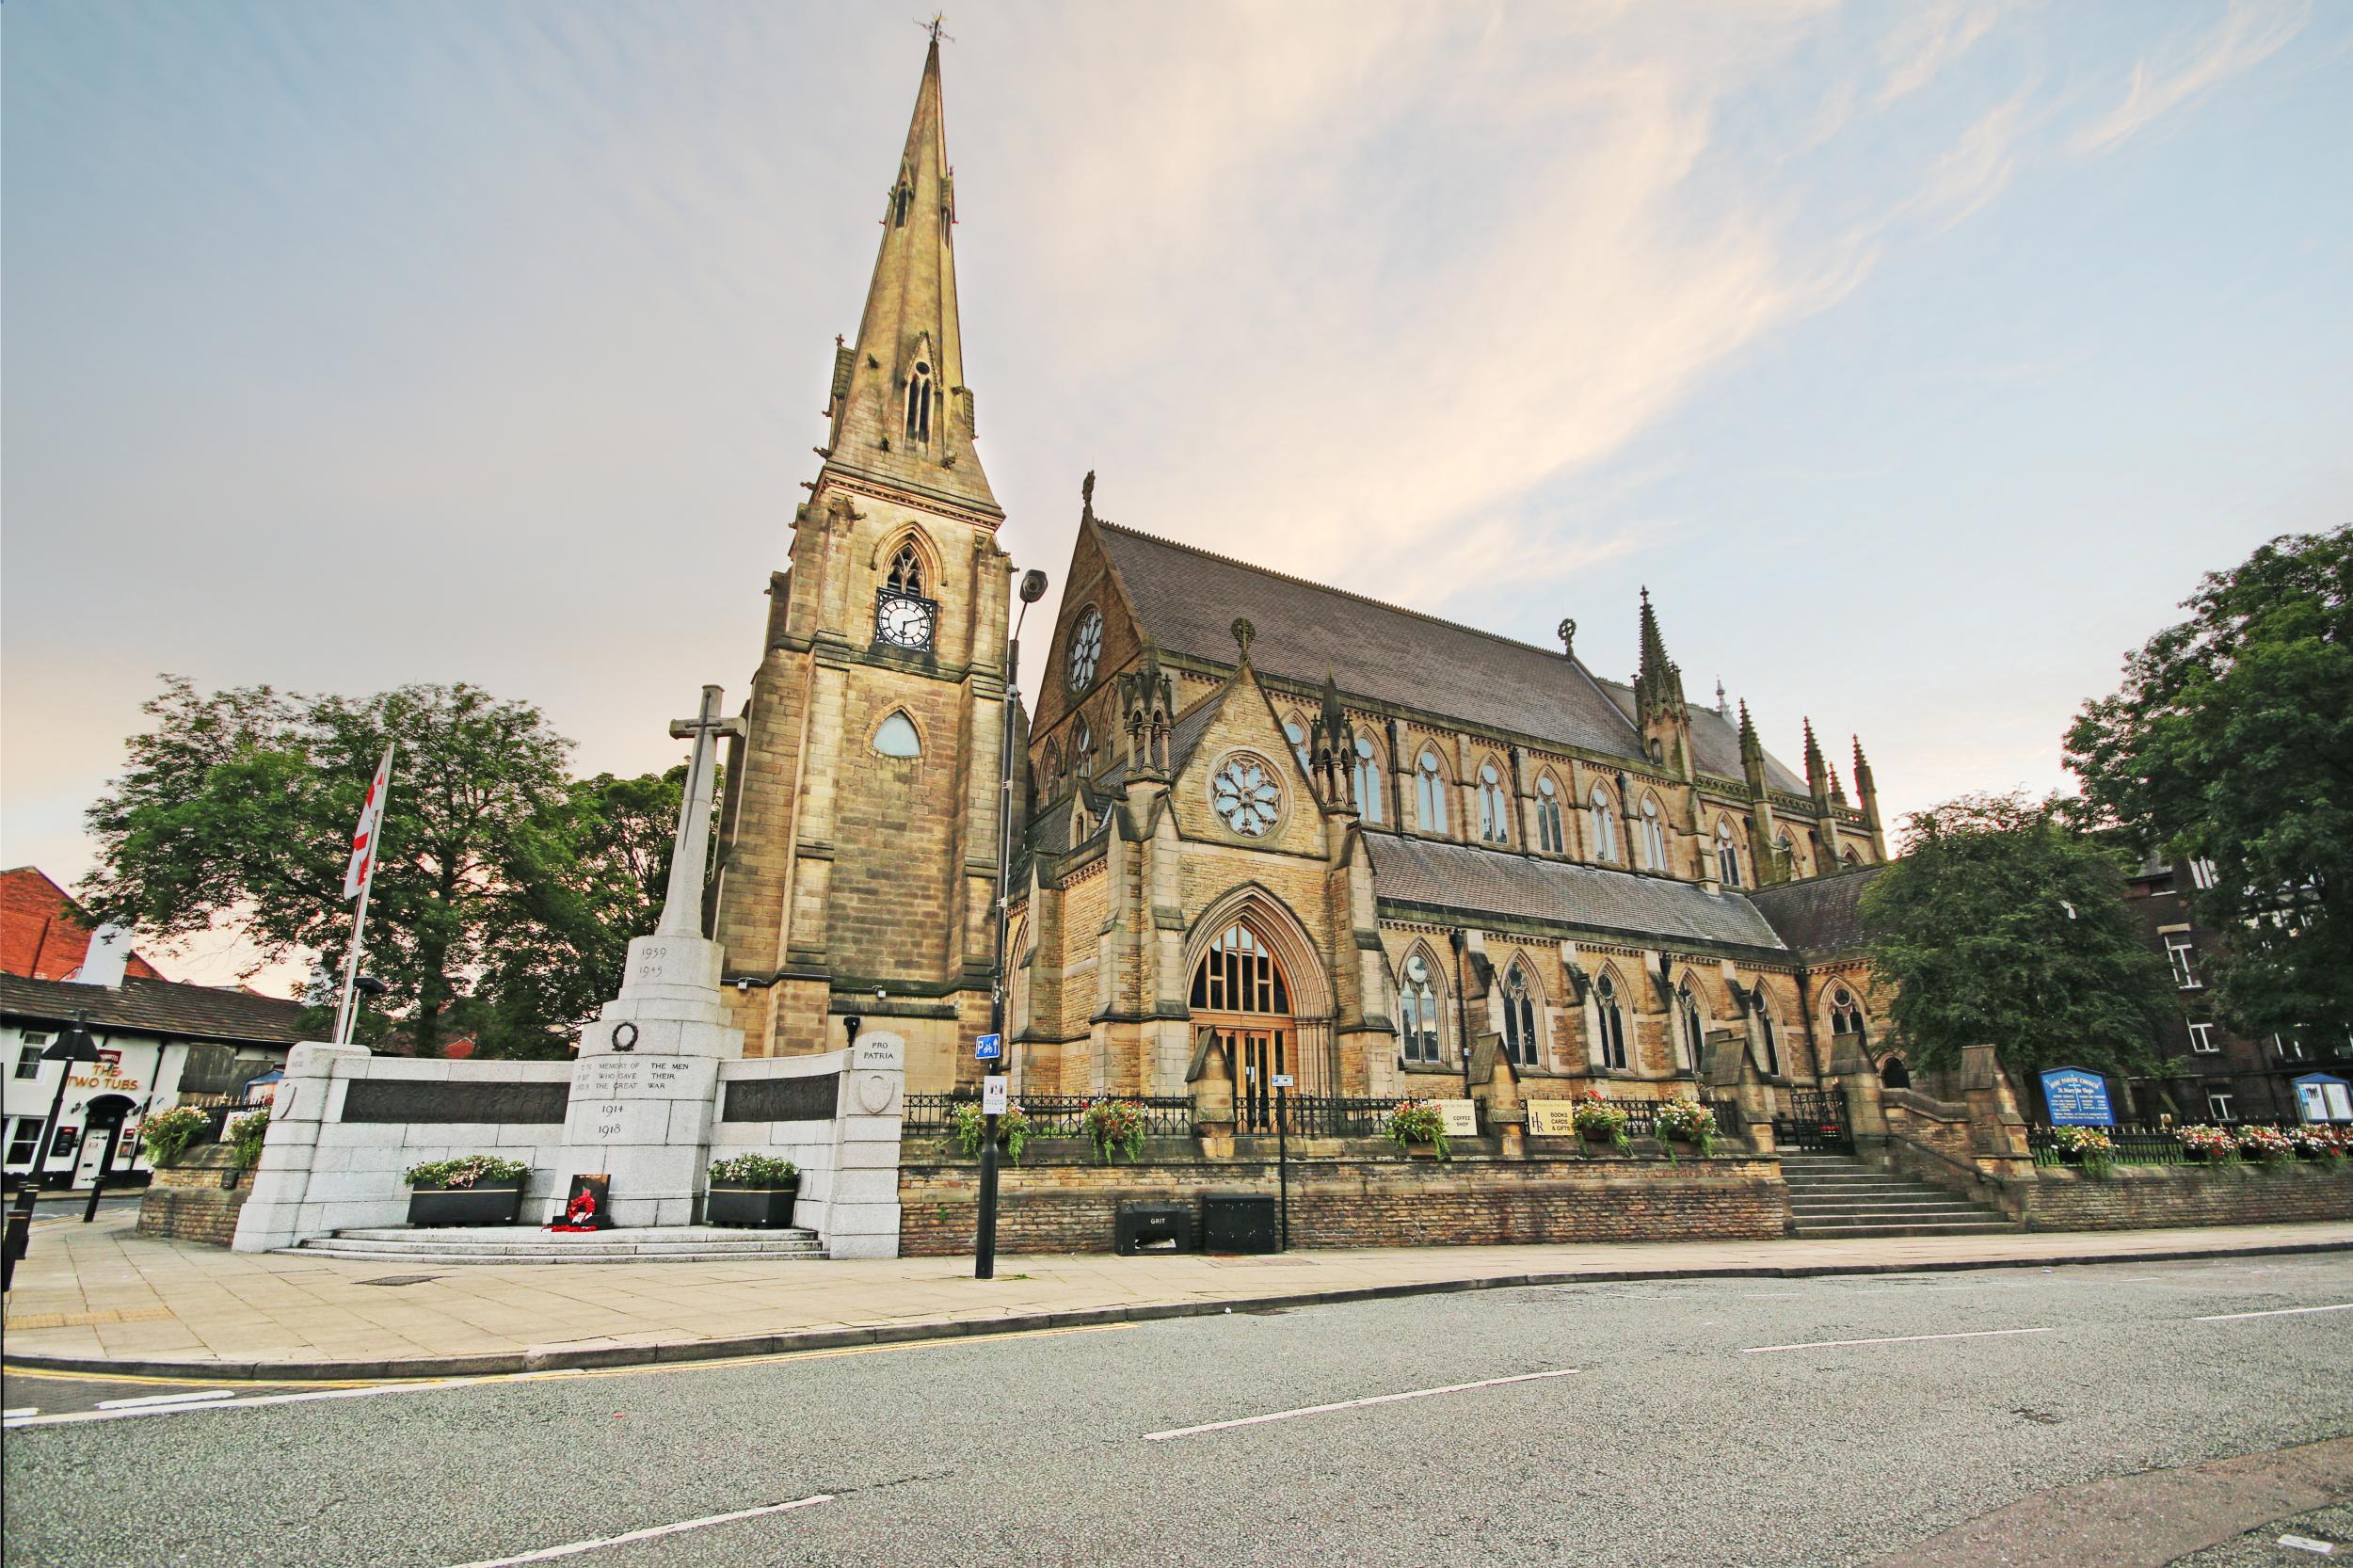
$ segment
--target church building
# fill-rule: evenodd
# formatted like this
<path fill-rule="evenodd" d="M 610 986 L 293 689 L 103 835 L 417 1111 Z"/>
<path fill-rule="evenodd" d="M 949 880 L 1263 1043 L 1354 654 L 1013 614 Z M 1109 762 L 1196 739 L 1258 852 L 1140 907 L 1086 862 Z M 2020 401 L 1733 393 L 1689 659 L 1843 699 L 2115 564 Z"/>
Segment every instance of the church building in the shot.
<path fill-rule="evenodd" d="M 1753 1095 L 1820 1086 L 1841 1044 L 1883 1066 L 1854 904 L 1886 854 L 1872 774 L 1857 743 L 1849 792 L 1807 724 L 1801 768 L 1769 754 L 1743 707 L 1691 702 L 1648 593 L 1638 607 L 1641 666 L 1629 683 L 1590 669 L 1563 619 L 1558 648 L 1534 646 L 1209 552 L 1185 542 L 1181 517 L 1139 531 L 1096 515 L 1092 477 L 1031 711 L 1009 711 L 1005 656 L 1011 579 L 962 358 L 954 273 L 955 210 L 935 40 L 903 153 L 884 197 L 880 248 L 856 342 L 836 346 L 820 470 L 795 517 L 789 569 L 773 576 L 762 654 L 727 776 L 711 923 L 747 1056 L 838 1049 L 855 1019 L 883 1022 L 908 1042 L 907 1090 L 948 1093 L 976 1080 L 971 1043 L 990 1019 L 1001 809 L 1011 811 L 1003 1030 L 1016 1095 L 1188 1096 L 1206 1080 L 1230 1086 L 1238 1131 L 1250 1131 L 1278 1074 L 1302 1096 L 1476 1098 L 1501 1066 L 1526 1096 L 1646 1098 L 1737 1072 Z M 1000 748 L 1011 744 L 1013 785 L 1000 793 Z"/>

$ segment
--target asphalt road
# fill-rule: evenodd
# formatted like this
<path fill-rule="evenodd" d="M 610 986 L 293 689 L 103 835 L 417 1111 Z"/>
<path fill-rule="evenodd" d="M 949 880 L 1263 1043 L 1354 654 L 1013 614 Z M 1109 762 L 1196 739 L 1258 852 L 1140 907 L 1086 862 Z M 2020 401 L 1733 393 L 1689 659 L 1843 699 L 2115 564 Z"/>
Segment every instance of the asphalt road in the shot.
<path fill-rule="evenodd" d="M 681 1568 L 685 1564 L 1844 1563 L 1866 1561 L 2048 1488 L 2353 1433 L 2353 1257 L 2323 1256 L 1795 1281 L 1721 1281 L 1517 1289 L 719 1364 L 501 1379 L 453 1386 L 322 1389 L 270 1402 L 12 1424 L 5 1449 L 8 1564 L 482 1566 L 638 1531 L 666 1532 L 552 1559 L 593 1568 Z"/>

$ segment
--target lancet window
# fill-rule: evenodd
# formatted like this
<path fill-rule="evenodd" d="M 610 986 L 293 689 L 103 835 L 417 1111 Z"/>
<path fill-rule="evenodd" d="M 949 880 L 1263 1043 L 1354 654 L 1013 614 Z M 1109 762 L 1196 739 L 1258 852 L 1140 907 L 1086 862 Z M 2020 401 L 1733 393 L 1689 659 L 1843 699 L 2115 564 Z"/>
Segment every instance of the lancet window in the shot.
<path fill-rule="evenodd" d="M 1222 933 L 1205 954 L 1193 981 L 1191 1006 L 1202 1011 L 1289 1016 L 1290 1005 L 1282 973 L 1262 940 L 1250 927 L 1238 921 Z"/>
<path fill-rule="evenodd" d="M 1541 1053 L 1538 1013 L 1529 978 L 1520 965 L 1515 961 L 1506 978 L 1503 1001 L 1505 1048 L 1509 1060 L 1517 1066 L 1532 1066 L 1538 1064 Z"/>
<path fill-rule="evenodd" d="M 1705 1025 L 1696 998 L 1687 982 L 1678 989 L 1677 1009 L 1689 1065 L 1695 1071 L 1702 1066 L 1705 1037 Z"/>
<path fill-rule="evenodd" d="M 1355 744 L 1354 781 L 1357 803 L 1363 821 L 1368 824 L 1378 824 L 1384 821 L 1383 808 L 1382 770 L 1376 750 L 1370 739 L 1358 735 Z"/>
<path fill-rule="evenodd" d="M 1481 838 L 1488 842 L 1508 842 L 1509 798 L 1502 786 L 1498 770 L 1492 762 L 1481 765 L 1478 776 L 1478 791 L 1479 826 Z"/>
<path fill-rule="evenodd" d="M 1444 834 L 1449 830 L 1446 805 L 1447 783 L 1440 760 L 1433 750 L 1425 750 L 1420 756 L 1417 772 L 1417 808 L 1420 827 L 1426 833 Z"/>
<path fill-rule="evenodd" d="M 1590 798 L 1595 860 L 1607 863 L 1617 863 L 1620 858 L 1615 808 L 1608 790 L 1596 784 Z"/>
<path fill-rule="evenodd" d="M 1412 1064 L 1435 1064 L 1440 1061 L 1440 1001 L 1426 955 L 1417 950 L 1407 956 L 1399 980 L 1399 1022 L 1404 1061 Z"/>
<path fill-rule="evenodd" d="M 1598 1026 L 1598 1044 L 1601 1066 L 1614 1070 L 1625 1070 L 1628 1065 L 1625 1023 L 1615 984 L 1610 975 L 1605 972 L 1594 982 L 1594 1003 Z"/>
<path fill-rule="evenodd" d="M 935 396 L 930 368 L 927 361 L 919 361 L 908 382 L 905 409 L 905 435 L 910 441 L 928 442 Z"/>
<path fill-rule="evenodd" d="M 1540 850 L 1545 854 L 1565 854 L 1564 824 L 1560 803 L 1558 786 L 1549 773 L 1540 776 L 1538 787 L 1537 820 Z"/>
<path fill-rule="evenodd" d="M 1721 881 L 1725 888 L 1737 888 L 1742 886 L 1739 864 L 1734 833 L 1729 820 L 1720 819 L 1716 831 L 1718 858 Z"/>
<path fill-rule="evenodd" d="M 1668 859 L 1666 841 L 1659 807 L 1656 795 L 1645 795 L 1641 803 L 1637 827 L 1638 863 L 1642 870 L 1666 871 Z"/>

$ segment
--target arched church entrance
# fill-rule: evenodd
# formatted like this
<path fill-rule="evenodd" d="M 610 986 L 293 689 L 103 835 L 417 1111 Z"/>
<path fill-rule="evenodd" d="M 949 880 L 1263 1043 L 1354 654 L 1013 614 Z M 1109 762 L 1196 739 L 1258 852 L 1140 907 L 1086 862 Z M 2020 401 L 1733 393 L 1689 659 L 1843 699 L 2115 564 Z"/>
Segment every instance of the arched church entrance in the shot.
<path fill-rule="evenodd" d="M 1230 922 L 1209 945 L 1194 971 L 1189 1002 L 1195 1030 L 1208 1030 L 1232 1064 L 1237 1131 L 1268 1132 L 1274 1128 L 1275 1077 L 1291 1075 L 1293 1095 L 1325 1095 L 1321 1051 L 1301 1050 L 1289 982 L 1267 939 L 1246 919 Z"/>

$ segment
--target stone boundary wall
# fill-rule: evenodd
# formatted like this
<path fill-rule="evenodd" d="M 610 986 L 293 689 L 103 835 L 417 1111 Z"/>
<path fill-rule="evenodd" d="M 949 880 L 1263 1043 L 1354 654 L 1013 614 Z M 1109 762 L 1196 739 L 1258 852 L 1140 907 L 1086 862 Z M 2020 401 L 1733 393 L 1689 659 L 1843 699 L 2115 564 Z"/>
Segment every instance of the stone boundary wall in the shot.
<path fill-rule="evenodd" d="M 2031 1182 L 2017 1183 L 2023 1218 L 2028 1229 L 2044 1231 L 2275 1224 L 2353 1219 L 2353 1161 L 2285 1161 L 2258 1165 L 2115 1166 L 2105 1179 L 2076 1170 L 2038 1168 Z"/>
<path fill-rule="evenodd" d="M 143 1196 L 136 1228 L 138 1234 L 226 1247 L 231 1244 L 242 1210 L 249 1193 L 249 1174 L 237 1170 L 232 1150 L 216 1144 L 187 1149 L 177 1165 L 156 1168 Z"/>
<path fill-rule="evenodd" d="M 1789 1210 L 1777 1160 L 1741 1153 L 1669 1162 L 1623 1157 L 1506 1160 L 1474 1156 L 1443 1162 L 1371 1155 L 1290 1161 L 1291 1240 L 1298 1248 L 1778 1238 L 1789 1229 Z M 1111 1253 L 1116 1214 L 1122 1202 L 1182 1202 L 1196 1208 L 1204 1193 L 1275 1195 L 1279 1179 L 1273 1160 L 1202 1160 L 1194 1159 L 1112 1165 L 1037 1161 L 1000 1168 L 998 1249 L 1007 1254 Z M 945 1160 L 913 1148 L 899 1176 L 904 1256 L 968 1255 L 976 1234 L 978 1166 L 970 1160 Z"/>

